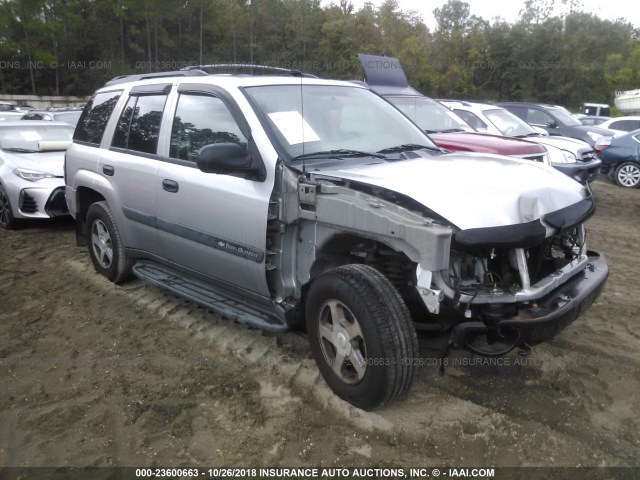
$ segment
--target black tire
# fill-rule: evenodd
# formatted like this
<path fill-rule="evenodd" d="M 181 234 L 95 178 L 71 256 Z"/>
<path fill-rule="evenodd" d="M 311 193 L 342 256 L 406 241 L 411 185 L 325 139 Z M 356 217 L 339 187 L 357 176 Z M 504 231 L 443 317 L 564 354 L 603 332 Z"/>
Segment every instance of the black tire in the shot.
<path fill-rule="evenodd" d="M 383 407 L 409 391 L 414 381 L 418 354 L 417 336 L 407 307 L 395 288 L 380 272 L 369 266 L 354 264 L 336 268 L 322 274 L 311 283 L 306 302 L 306 323 L 312 353 L 322 375 L 331 388 L 339 397 L 364 410 L 371 410 Z M 353 362 L 360 358 L 358 369 Z M 330 331 L 332 340 L 328 340 Z"/>
<path fill-rule="evenodd" d="M 618 186 L 626 188 L 638 188 L 640 185 L 640 164 L 633 162 L 623 162 L 615 171 L 614 180 Z"/>
<path fill-rule="evenodd" d="M 89 254 L 96 271 L 115 283 L 121 283 L 131 278 L 132 271 L 130 261 L 126 253 L 122 239 L 112 214 L 106 202 L 102 201 L 92 204 L 88 209 L 86 221 Z"/>
<path fill-rule="evenodd" d="M 10 201 L 7 193 L 2 185 L 0 185 L 0 228 L 7 230 L 15 229 L 18 225 L 18 221 L 15 219 Z"/>

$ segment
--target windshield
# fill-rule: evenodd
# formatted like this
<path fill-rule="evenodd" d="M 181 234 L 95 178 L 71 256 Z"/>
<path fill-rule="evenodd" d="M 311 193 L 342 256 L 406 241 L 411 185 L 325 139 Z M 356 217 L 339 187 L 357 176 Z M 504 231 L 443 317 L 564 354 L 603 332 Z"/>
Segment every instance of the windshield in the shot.
<path fill-rule="evenodd" d="M 501 133 L 506 136 L 517 136 L 538 135 L 537 131 L 524 121 L 507 110 L 500 109 L 483 110 L 484 115 L 488 118 Z"/>
<path fill-rule="evenodd" d="M 448 108 L 436 101 L 425 97 L 413 96 L 398 97 L 390 96 L 385 98 L 392 103 L 422 129 L 428 133 L 432 132 L 455 131 L 461 130 L 466 131 L 474 131 L 468 124 Z"/>
<path fill-rule="evenodd" d="M 41 141 L 71 141 L 75 129 L 71 126 L 62 125 L 40 126 L 32 126 L 32 122 L 24 122 L 26 126 L 10 126 L 6 127 L 0 126 L 0 149 L 11 149 L 37 151 L 39 150 L 38 143 Z"/>
<path fill-rule="evenodd" d="M 575 117 L 571 114 L 559 108 L 553 108 L 553 113 L 562 124 L 566 126 L 579 126 L 583 124 Z"/>
<path fill-rule="evenodd" d="M 316 152 L 347 151 L 376 152 L 401 145 L 416 144 L 437 148 L 429 138 L 392 106 L 368 90 L 356 87 L 321 85 L 277 85 L 269 86 L 248 87 L 244 90 L 263 116 L 269 128 L 276 136 L 280 145 L 286 152 L 290 158 L 312 154 Z"/>

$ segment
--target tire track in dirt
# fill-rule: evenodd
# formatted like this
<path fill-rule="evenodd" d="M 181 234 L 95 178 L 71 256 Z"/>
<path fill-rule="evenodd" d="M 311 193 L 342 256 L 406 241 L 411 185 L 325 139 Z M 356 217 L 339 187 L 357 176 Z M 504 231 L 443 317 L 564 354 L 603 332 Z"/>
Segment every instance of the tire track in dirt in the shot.
<path fill-rule="evenodd" d="M 505 366 L 459 365 L 447 367 L 443 378 L 435 365 L 423 368 L 409 397 L 376 414 L 362 412 L 337 399 L 320 378 L 304 338 L 294 332 L 275 337 L 226 321 L 188 302 L 136 281 L 116 287 L 94 273 L 84 249 L 74 248 L 72 226 L 40 227 L 0 234 L 0 259 L 0 373 L 7 392 L 0 392 L 0 430 L 22 432 L 0 438 L 0 464 L 77 465 L 287 465 L 550 465 L 636 465 L 640 454 L 637 392 L 639 388 L 637 333 L 640 259 L 629 250 L 640 241 L 637 191 L 625 191 L 598 181 L 595 186 L 599 210 L 589 224 L 589 247 L 604 252 L 610 261 L 611 280 L 599 300 L 587 313 L 552 342 L 536 348 L 526 364 Z M 451 359 L 476 358 L 457 353 Z"/>

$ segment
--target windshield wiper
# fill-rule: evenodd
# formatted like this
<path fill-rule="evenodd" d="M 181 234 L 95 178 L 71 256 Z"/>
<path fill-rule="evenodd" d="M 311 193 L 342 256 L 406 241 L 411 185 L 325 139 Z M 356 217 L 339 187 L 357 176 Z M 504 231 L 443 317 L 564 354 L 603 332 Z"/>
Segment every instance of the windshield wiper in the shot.
<path fill-rule="evenodd" d="M 441 148 L 416 144 L 404 144 L 393 147 L 386 148 L 378 151 L 377 153 L 381 153 L 385 154 L 390 153 L 397 153 L 416 150 L 424 149 L 433 151 L 442 152 Z"/>
<path fill-rule="evenodd" d="M 449 133 L 465 132 L 465 130 L 460 128 L 453 128 L 449 129 L 437 129 L 435 130 L 431 129 L 427 129 L 423 131 L 428 134 Z"/>
<path fill-rule="evenodd" d="M 4 151 L 18 153 L 37 153 L 37 150 L 22 148 L 14 147 L 16 148 L 3 148 L 2 150 Z"/>
<path fill-rule="evenodd" d="M 382 152 L 377 153 L 346 149 L 335 149 L 333 150 L 328 150 L 308 153 L 306 154 L 302 154 L 292 158 L 293 161 L 304 159 L 323 158 L 323 157 L 332 158 L 359 157 L 366 157 L 368 156 L 383 159 L 387 156 L 379 154 Z"/>

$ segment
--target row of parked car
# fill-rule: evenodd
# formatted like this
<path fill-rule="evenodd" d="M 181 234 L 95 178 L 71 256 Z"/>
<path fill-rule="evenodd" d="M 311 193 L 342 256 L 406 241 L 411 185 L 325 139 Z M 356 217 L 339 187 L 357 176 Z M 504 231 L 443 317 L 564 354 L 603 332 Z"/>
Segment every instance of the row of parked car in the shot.
<path fill-rule="evenodd" d="M 640 186 L 640 116 L 627 116 L 619 117 L 576 115 L 584 125 L 597 125 L 615 132 L 613 137 L 608 136 L 600 138 L 595 146 L 596 151 L 603 160 L 602 172 L 609 175 L 619 186 L 630 188 L 636 188 Z"/>
<path fill-rule="evenodd" d="M 554 167 L 581 183 L 590 182 L 601 172 L 607 174 L 621 187 L 636 188 L 640 185 L 640 117 L 622 117 L 609 119 L 597 126 L 584 123 L 561 106 L 526 102 L 503 102 L 492 104 L 446 99 L 434 100 L 424 96 L 409 85 L 401 68 L 390 68 L 378 73 L 367 67 L 384 63 L 380 57 L 361 55 L 361 62 L 365 70 L 366 82 L 370 88 L 387 99 L 423 128 L 439 146 L 451 151 L 471 151 L 516 156 L 551 163 Z M 498 141 L 489 135 L 511 137 L 543 145 L 547 155 L 541 155 L 529 145 L 512 141 Z M 456 114 L 452 115 L 442 109 L 443 104 Z M 387 64 L 395 65 L 396 59 L 386 59 Z M 469 131 L 483 133 L 488 135 L 469 135 Z M 463 133 L 467 135 L 451 135 Z"/>
<path fill-rule="evenodd" d="M 0 121 L 29 120 L 36 120 L 55 121 L 67 123 L 75 127 L 79 119 L 82 112 L 82 107 L 52 107 L 45 109 L 35 109 L 29 106 L 12 104 L 8 102 L 0 102 Z"/>
<path fill-rule="evenodd" d="M 274 333 L 297 327 L 306 329 L 315 361 L 324 379 L 338 396 L 363 409 L 381 408 L 410 390 L 420 363 L 416 331 L 444 336 L 449 348 L 463 348 L 487 356 L 504 355 L 516 347 L 527 349 L 558 334 L 595 300 L 609 275 L 605 258 L 587 248 L 584 223 L 596 210 L 588 168 L 576 183 L 573 169 L 561 173 L 553 165 L 598 163 L 577 148 L 556 158 L 544 143 L 477 133 L 453 111 L 400 82 L 384 57 L 361 56 L 367 82 L 323 80 L 296 71 L 277 69 L 273 75 L 218 75 L 205 72 L 218 66 L 117 77 L 96 92 L 84 110 L 75 130 L 61 123 L 40 121 L 0 124 L 1 163 L 0 221 L 6 228 L 27 210 L 55 214 L 54 205 L 63 197 L 76 223 L 77 244 L 86 247 L 96 271 L 117 284 L 135 276 L 240 322 Z M 58 167 L 44 163 L 57 154 Z"/>
<path fill-rule="evenodd" d="M 640 129 L 640 116 L 623 116 L 619 117 L 599 116 L 591 116 L 580 114 L 575 114 L 575 117 L 584 125 L 593 125 L 610 130 L 618 134 L 623 134 Z"/>
<path fill-rule="evenodd" d="M 609 176 L 621 187 L 636 188 L 640 185 L 640 117 L 629 116 L 612 118 L 601 117 L 603 120 L 595 125 L 579 117 L 571 118 L 568 113 L 558 106 L 518 102 L 504 103 L 493 105 L 468 102 L 455 102 L 444 100 L 443 103 L 448 106 L 478 131 L 513 136 L 560 148 L 568 163 L 563 164 L 555 162 L 555 167 L 580 180 L 580 170 L 589 172 L 587 176 L 589 181 L 594 178 L 593 172 L 595 168 L 575 162 L 571 150 L 579 149 L 576 158 L 593 159 L 597 157 L 602 161 L 600 172 Z M 585 150 L 584 142 L 594 146 L 595 156 L 592 149 Z M 541 116 L 542 112 L 549 113 L 548 117 Z M 574 143 L 573 148 L 567 141 Z M 531 124 L 526 123 L 523 119 L 528 120 Z"/>

